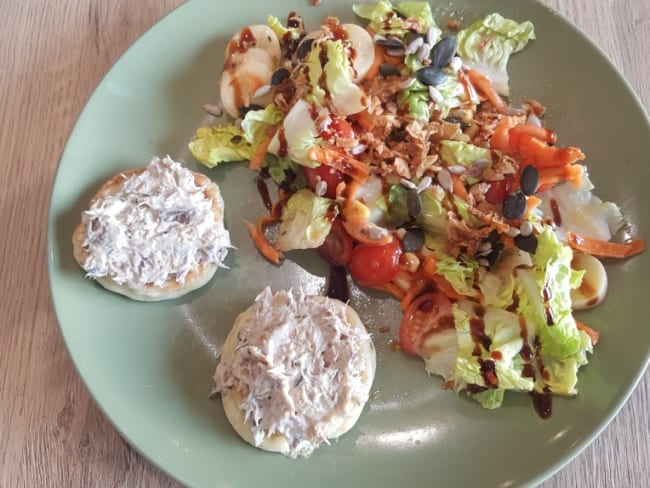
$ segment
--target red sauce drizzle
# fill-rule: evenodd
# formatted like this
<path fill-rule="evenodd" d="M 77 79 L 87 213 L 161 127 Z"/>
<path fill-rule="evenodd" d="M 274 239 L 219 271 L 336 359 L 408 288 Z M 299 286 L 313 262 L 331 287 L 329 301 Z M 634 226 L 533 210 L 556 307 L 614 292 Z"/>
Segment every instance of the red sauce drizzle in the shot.
<path fill-rule="evenodd" d="M 348 284 L 346 270 L 345 266 L 340 266 L 330 265 L 327 286 L 326 296 L 332 298 L 338 299 L 344 302 L 348 301 L 350 297 L 349 285 Z"/>
<path fill-rule="evenodd" d="M 286 157 L 288 154 L 288 144 L 286 138 L 284 127 L 285 126 L 280 126 L 279 130 L 278 131 L 278 137 L 279 141 L 278 156 L 280 157 Z"/>
<path fill-rule="evenodd" d="M 550 205 L 553 218 L 554 221 L 557 226 L 561 226 L 562 220 L 559 208 L 557 201 L 553 198 L 551 198 L 550 201 Z"/>
<path fill-rule="evenodd" d="M 550 417 L 552 413 L 552 396 L 548 393 L 539 393 L 533 390 L 530 394 L 533 404 L 534 408 L 536 412 L 542 419 L 546 419 Z"/>
<path fill-rule="evenodd" d="M 259 193 L 266 208 L 271 211 L 273 206 L 270 197 L 268 187 L 264 179 L 260 177 L 256 181 L 258 193 Z"/>

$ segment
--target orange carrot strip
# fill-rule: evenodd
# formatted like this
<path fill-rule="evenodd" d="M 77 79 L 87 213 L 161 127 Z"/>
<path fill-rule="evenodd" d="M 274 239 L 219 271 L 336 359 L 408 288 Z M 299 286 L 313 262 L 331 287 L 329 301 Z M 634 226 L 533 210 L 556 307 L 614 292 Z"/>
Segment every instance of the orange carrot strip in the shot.
<path fill-rule="evenodd" d="M 401 290 L 398 286 L 393 283 L 388 283 L 375 287 L 380 290 L 388 293 L 400 300 L 405 296 L 405 292 Z"/>
<path fill-rule="evenodd" d="M 516 124 L 509 132 L 510 140 L 516 140 L 521 134 L 526 134 L 539 140 L 549 144 L 554 144 L 557 138 L 555 132 L 549 129 L 529 124 Z"/>
<path fill-rule="evenodd" d="M 600 332 L 588 326 L 579 320 L 575 320 L 577 328 L 582 331 L 586 333 L 589 337 L 593 347 L 599 342 L 600 336 Z"/>
<path fill-rule="evenodd" d="M 527 197 L 527 206 L 526 210 L 524 214 L 524 218 L 528 218 L 532 213 L 541 203 L 541 199 L 535 196 L 531 196 L 533 195 Z"/>
<path fill-rule="evenodd" d="M 492 148 L 498 150 L 505 151 L 510 148 L 510 131 L 517 123 L 517 117 L 505 116 L 500 120 L 491 137 L 490 143 Z"/>
<path fill-rule="evenodd" d="M 253 155 L 249 163 L 249 168 L 253 170 L 259 170 L 261 167 L 266 155 L 269 146 L 274 135 L 274 132 L 266 136 L 260 144 Z"/>
<path fill-rule="evenodd" d="M 573 147 L 559 148 L 548 145 L 542 141 L 525 133 L 521 133 L 517 139 L 514 148 L 524 160 L 527 160 L 534 164 L 538 169 L 552 167 L 568 165 L 585 158 L 584 153 L 578 148 Z"/>
<path fill-rule="evenodd" d="M 552 184 L 552 186 L 562 181 L 569 181 L 577 187 L 579 187 L 581 183 L 584 170 L 584 166 L 577 164 L 568 165 L 557 167 L 548 167 L 539 169 L 539 178 L 540 186 L 545 185 Z"/>
<path fill-rule="evenodd" d="M 348 118 L 357 124 L 363 131 L 370 132 L 374 127 L 374 121 L 366 109 L 362 111 L 352 115 L 348 116 Z"/>
<path fill-rule="evenodd" d="M 325 147 L 315 146 L 308 151 L 308 155 L 309 159 L 319 162 L 335 169 L 355 179 L 366 180 L 369 174 L 369 169 L 367 165 L 355 159 L 330 148 Z"/>
<path fill-rule="evenodd" d="M 480 71 L 471 69 L 467 73 L 470 81 L 478 91 L 488 99 L 499 113 L 505 113 L 507 110 L 507 105 L 497 92 L 491 80 Z"/>
<path fill-rule="evenodd" d="M 641 239 L 636 239 L 626 243 L 617 243 L 593 238 L 576 234 L 569 231 L 567 233 L 569 245 L 574 249 L 594 256 L 602 257 L 623 258 L 632 256 L 640 253 L 645 250 L 645 240 Z"/>
<path fill-rule="evenodd" d="M 379 67 L 384 61 L 385 49 L 375 43 L 375 53 L 373 61 L 371 65 L 364 78 L 370 80 L 374 79 L 378 76 L 379 72 Z"/>
<path fill-rule="evenodd" d="M 452 174 L 453 192 L 454 194 L 466 202 L 470 202 L 470 197 L 466 189 L 462 180 L 459 175 Z"/>
<path fill-rule="evenodd" d="M 501 236 L 501 241 L 506 249 L 510 249 L 514 250 L 518 249 L 514 241 L 514 238 L 513 238 L 505 234 Z"/>
<path fill-rule="evenodd" d="M 248 221 L 244 221 L 248 231 L 256 247 L 263 256 L 268 260 L 279 265 L 283 257 L 282 253 L 270 244 L 264 235 L 263 230 L 263 223 L 268 223 L 270 218 L 274 223 L 276 219 L 269 216 L 258 219 L 257 226 Z"/>

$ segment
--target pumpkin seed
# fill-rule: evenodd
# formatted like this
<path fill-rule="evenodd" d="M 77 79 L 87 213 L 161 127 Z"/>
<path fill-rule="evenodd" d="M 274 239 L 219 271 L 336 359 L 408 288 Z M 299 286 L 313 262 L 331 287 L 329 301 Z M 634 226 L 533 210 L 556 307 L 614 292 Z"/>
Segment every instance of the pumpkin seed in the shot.
<path fill-rule="evenodd" d="M 432 49 L 430 58 L 432 67 L 441 68 L 449 65 L 455 54 L 457 46 L 455 37 L 447 36 L 441 39 Z"/>
<path fill-rule="evenodd" d="M 432 66 L 428 66 L 420 69 L 416 71 L 416 77 L 419 81 L 425 85 L 430 86 L 436 86 L 440 84 L 446 80 L 447 76 L 443 71 L 436 67 Z"/>

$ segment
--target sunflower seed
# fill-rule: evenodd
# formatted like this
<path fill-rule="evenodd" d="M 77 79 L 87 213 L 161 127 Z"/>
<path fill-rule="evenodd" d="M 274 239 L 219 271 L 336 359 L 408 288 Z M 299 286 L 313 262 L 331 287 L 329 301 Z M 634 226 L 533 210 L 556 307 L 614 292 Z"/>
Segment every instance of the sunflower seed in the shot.
<path fill-rule="evenodd" d="M 444 100 L 444 97 L 438 89 L 433 86 L 430 85 L 428 88 L 429 98 L 430 96 L 431 100 L 437 104 L 441 104 Z"/>
<path fill-rule="evenodd" d="M 452 174 L 459 175 L 465 173 L 466 169 L 467 168 L 461 165 L 452 165 L 447 167 L 447 170 Z"/>
<path fill-rule="evenodd" d="M 414 77 L 410 77 L 400 83 L 399 88 L 403 90 L 405 90 L 411 87 L 416 80 L 416 78 Z"/>
<path fill-rule="evenodd" d="M 355 156 L 361 154 L 367 149 L 367 145 L 363 144 L 359 144 L 350 149 L 350 153 Z"/>
<path fill-rule="evenodd" d="M 438 31 L 432 27 L 427 30 L 426 37 L 426 42 L 430 45 L 434 45 Z"/>
<path fill-rule="evenodd" d="M 530 221 L 525 221 L 523 222 L 522 222 L 519 228 L 521 236 L 526 237 L 532 234 L 533 228 L 533 227 Z"/>
<path fill-rule="evenodd" d="M 492 243 L 488 241 L 484 241 L 478 248 L 478 253 L 483 254 L 489 253 L 492 249 Z"/>
<path fill-rule="evenodd" d="M 405 178 L 402 178 L 400 181 L 401 185 L 408 189 L 415 190 L 417 189 L 417 185 L 411 181 Z"/>
<path fill-rule="evenodd" d="M 432 178 L 429 176 L 425 176 L 419 181 L 417 185 L 417 189 L 418 193 L 419 193 L 423 191 L 429 187 L 432 183 Z"/>
<path fill-rule="evenodd" d="M 455 58 L 454 56 L 449 64 L 451 69 L 455 72 L 457 72 L 462 68 L 463 64 L 462 59 L 459 57 L 455 56 Z"/>
<path fill-rule="evenodd" d="M 257 89 L 254 93 L 253 96 L 254 98 L 261 97 L 267 94 L 271 91 L 271 85 L 263 85 Z"/>
<path fill-rule="evenodd" d="M 400 47 L 401 48 L 388 48 L 385 52 L 390 56 L 401 57 L 405 55 L 405 51 L 404 49 Z"/>
<path fill-rule="evenodd" d="M 417 52 L 417 58 L 420 63 L 423 63 L 425 59 L 427 59 L 429 56 L 431 48 L 431 45 L 427 43 L 423 43 L 420 47 Z"/>
<path fill-rule="evenodd" d="M 490 266 L 490 264 L 488 260 L 484 258 L 479 258 L 478 260 L 478 264 L 483 267 L 487 267 L 486 268 Z"/>
<path fill-rule="evenodd" d="M 327 192 L 328 187 L 327 183 L 323 180 L 318 180 L 314 188 L 315 194 L 318 196 L 324 196 Z"/>
<path fill-rule="evenodd" d="M 219 104 L 207 104 L 203 105 L 203 110 L 210 115 L 214 116 L 215 117 L 219 117 L 224 114 L 223 113 L 223 109 L 221 105 Z"/>
<path fill-rule="evenodd" d="M 452 191 L 453 185 L 451 175 L 447 169 L 443 168 L 438 172 L 437 176 L 438 182 L 442 188 L 448 191 Z"/>
<path fill-rule="evenodd" d="M 520 229 L 514 226 L 510 226 L 507 232 L 506 232 L 508 236 L 513 237 L 515 237 L 519 235 L 520 233 Z"/>
<path fill-rule="evenodd" d="M 405 54 L 408 55 L 416 53 L 420 47 L 424 44 L 424 40 L 422 37 L 418 36 L 406 46 L 405 50 Z"/>

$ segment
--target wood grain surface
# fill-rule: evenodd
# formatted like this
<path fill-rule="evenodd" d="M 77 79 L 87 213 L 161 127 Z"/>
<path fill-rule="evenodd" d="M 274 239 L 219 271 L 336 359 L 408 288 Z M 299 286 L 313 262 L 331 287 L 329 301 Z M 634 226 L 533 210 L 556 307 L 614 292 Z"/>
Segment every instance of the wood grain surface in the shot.
<path fill-rule="evenodd" d="M 84 389 L 59 335 L 48 291 L 45 250 L 46 210 L 59 156 L 75 120 L 95 86 L 121 53 L 156 21 L 182 2 L 178 0 L 62 0 L 58 2 L 39 0 L 0 0 L 0 179 L 3 188 L 0 194 L 0 390 L 0 487 L 100 487 L 179 486 L 144 459 L 119 436 Z M 650 487 L 650 374 L 646 373 L 640 384 L 618 416 L 595 442 L 562 470 L 543 483 L 543 487 Z M 650 3 L 646 0 L 545 0 L 547 4 L 565 14 L 594 39 L 624 73 L 648 110 L 650 103 Z"/>

